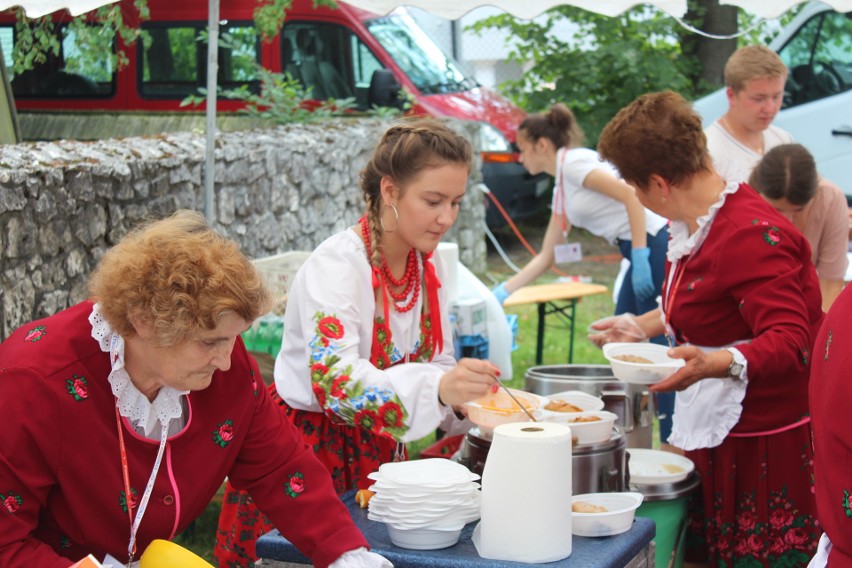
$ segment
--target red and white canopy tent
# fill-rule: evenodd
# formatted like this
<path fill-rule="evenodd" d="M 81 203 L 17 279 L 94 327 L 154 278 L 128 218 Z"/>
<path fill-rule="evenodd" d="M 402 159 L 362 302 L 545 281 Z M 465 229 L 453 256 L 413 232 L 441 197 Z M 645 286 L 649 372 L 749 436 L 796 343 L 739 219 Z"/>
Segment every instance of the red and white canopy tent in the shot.
<path fill-rule="evenodd" d="M 398 7 L 405 6 L 417 7 L 437 16 L 455 19 L 480 6 L 493 6 L 524 19 L 532 18 L 553 7 L 561 5 L 571 5 L 608 16 L 615 16 L 637 5 L 643 4 L 655 7 L 677 18 L 681 18 L 686 12 L 688 0 L 646 0 L 642 2 L 635 0 L 525 0 L 521 2 L 514 0 L 346 0 L 350 4 L 362 9 L 381 14 L 387 13 Z M 213 213 L 212 207 L 213 187 L 216 93 L 219 10 L 219 0 L 208 0 L 209 10 L 208 22 L 209 26 L 206 121 L 207 134 L 205 168 L 205 214 L 209 220 Z M 16 6 L 21 6 L 30 18 L 39 17 L 65 8 L 75 16 L 105 5 L 113 3 L 118 0 L 0 0 L 0 11 Z M 768 18 L 778 17 L 789 9 L 806 0 L 720 0 L 720 4 L 737 6 L 759 17 Z M 852 11 L 852 0 L 821 0 L 836 10 L 843 12 Z M 9 101 L 10 113 L 15 113 L 9 86 L 3 75 Z"/>
<path fill-rule="evenodd" d="M 384 14 L 400 6 L 417 7 L 434 15 L 456 20 L 473 9 L 485 5 L 496 7 L 522 19 L 530 19 L 553 7 L 561 5 L 571 5 L 593 12 L 610 16 L 615 16 L 635 6 L 644 4 L 655 7 L 673 16 L 680 18 L 687 12 L 687 0 L 525 0 L 521 2 L 513 0 L 347 0 L 348 3 L 368 11 Z M 774 18 L 806 0 L 720 0 L 720 4 L 737 6 L 756 16 L 764 18 Z M 852 0 L 822 0 L 827 4 L 841 12 L 852 11 Z"/>

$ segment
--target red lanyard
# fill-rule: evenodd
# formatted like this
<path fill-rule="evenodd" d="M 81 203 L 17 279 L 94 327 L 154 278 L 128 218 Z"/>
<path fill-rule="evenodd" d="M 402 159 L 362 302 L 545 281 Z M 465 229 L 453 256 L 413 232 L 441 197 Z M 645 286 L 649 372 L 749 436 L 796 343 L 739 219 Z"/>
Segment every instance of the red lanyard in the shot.
<path fill-rule="evenodd" d="M 678 260 L 676 265 L 672 265 L 675 272 L 675 277 L 669 281 L 672 285 L 667 289 L 664 308 L 666 333 L 670 333 L 672 341 L 674 341 L 673 329 L 670 324 L 671 312 L 682 277 L 686 270 L 686 265 L 692 257 L 691 255 L 683 259 Z M 674 280 L 672 284 L 671 280 Z"/>
<path fill-rule="evenodd" d="M 129 478 L 129 469 L 120 416 L 117 405 L 115 409 L 120 450 L 122 472 L 125 489 L 125 501 L 131 528 L 133 527 L 133 515 L 132 510 L 133 500 Z M 128 552 L 131 559 L 136 554 L 136 545 L 135 541 Z"/>

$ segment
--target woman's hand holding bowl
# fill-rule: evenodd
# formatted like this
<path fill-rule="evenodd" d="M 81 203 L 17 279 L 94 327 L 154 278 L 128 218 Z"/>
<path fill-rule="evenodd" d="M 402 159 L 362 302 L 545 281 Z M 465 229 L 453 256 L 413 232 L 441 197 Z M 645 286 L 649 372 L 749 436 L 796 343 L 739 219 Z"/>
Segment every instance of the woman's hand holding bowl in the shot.
<path fill-rule="evenodd" d="M 708 352 L 694 346 L 687 345 L 673 348 L 667 352 L 669 357 L 684 359 L 686 363 L 683 367 L 664 380 L 651 386 L 648 390 L 655 392 L 682 391 L 703 378 L 725 378 L 728 373 L 728 369 L 732 361 L 732 356 L 730 352 L 723 350 Z"/>

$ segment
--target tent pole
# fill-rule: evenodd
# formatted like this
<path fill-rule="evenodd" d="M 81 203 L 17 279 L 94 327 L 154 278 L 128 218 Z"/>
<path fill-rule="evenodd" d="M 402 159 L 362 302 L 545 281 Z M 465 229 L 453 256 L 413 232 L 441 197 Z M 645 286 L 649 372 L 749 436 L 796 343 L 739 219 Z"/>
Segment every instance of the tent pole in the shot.
<path fill-rule="evenodd" d="M 207 91 L 206 104 L 206 143 L 204 179 L 204 213 L 208 222 L 212 222 L 214 215 L 213 205 L 215 166 L 214 149 L 215 151 L 217 92 L 218 58 L 219 8 L 219 0 L 209 0 L 208 31 Z"/>

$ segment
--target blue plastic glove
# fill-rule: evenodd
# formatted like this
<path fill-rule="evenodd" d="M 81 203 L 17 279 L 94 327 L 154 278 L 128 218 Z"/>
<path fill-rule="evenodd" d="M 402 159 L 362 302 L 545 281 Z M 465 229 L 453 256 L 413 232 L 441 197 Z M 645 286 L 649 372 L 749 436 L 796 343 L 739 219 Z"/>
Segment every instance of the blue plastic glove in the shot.
<path fill-rule="evenodd" d="M 631 251 L 632 281 L 633 290 L 637 300 L 646 301 L 652 299 L 654 294 L 654 286 L 650 264 L 650 250 L 646 247 L 641 248 L 633 248 Z"/>
<path fill-rule="evenodd" d="M 502 306 L 505 301 L 511 293 L 507 291 L 505 286 L 505 282 L 502 282 L 491 290 L 491 291 L 497 299 L 501 306 Z"/>

